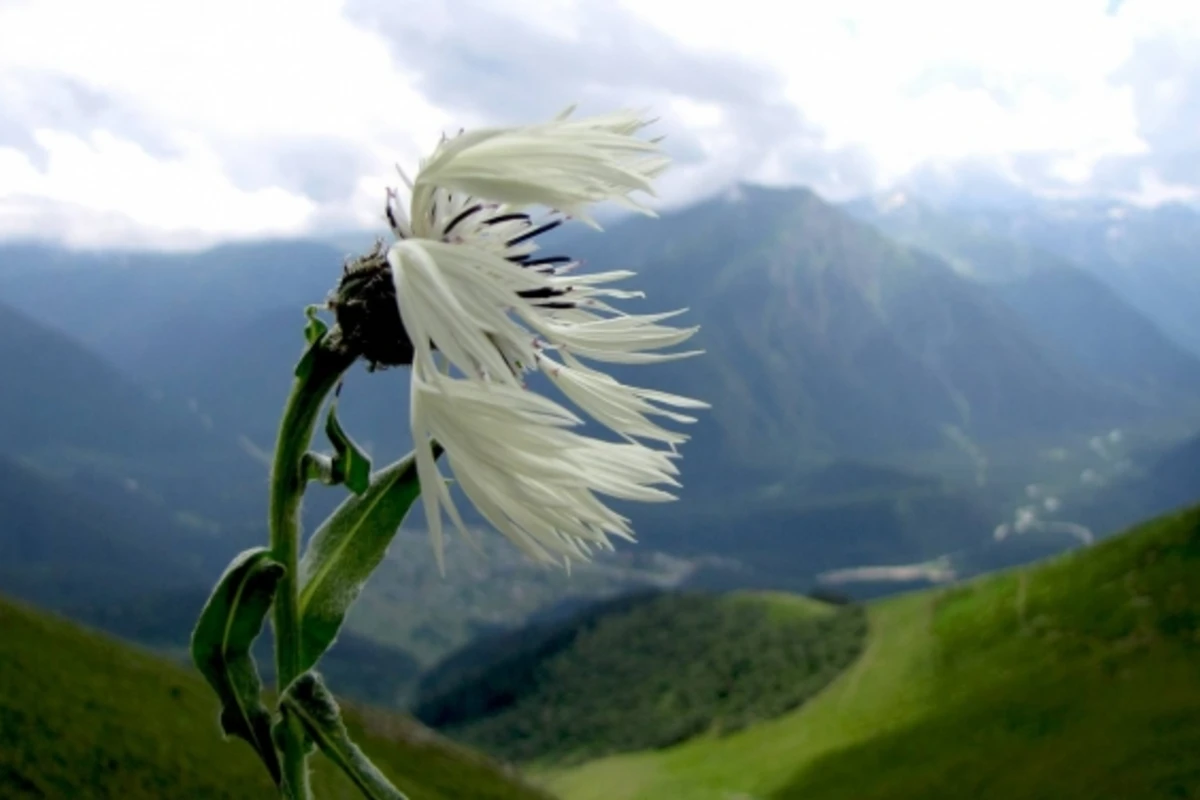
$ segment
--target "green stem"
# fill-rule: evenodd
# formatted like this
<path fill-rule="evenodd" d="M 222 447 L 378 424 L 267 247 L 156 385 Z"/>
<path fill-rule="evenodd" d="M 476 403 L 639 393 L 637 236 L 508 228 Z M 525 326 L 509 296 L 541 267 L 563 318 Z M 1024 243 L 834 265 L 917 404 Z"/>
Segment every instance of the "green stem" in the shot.
<path fill-rule="evenodd" d="M 281 693 L 299 674 L 301 637 L 299 614 L 298 568 L 300 540 L 299 514 L 306 483 L 302 461 L 309 448 L 318 416 L 326 398 L 355 359 L 332 344 L 327 335 L 314 345 L 306 355 L 288 397 L 279 429 L 270 481 L 269 524 L 271 554 L 286 570 L 278 586 L 274 606 L 273 624 L 275 636 L 277 682 Z M 299 723 L 287 725 L 282 737 L 283 775 L 292 800 L 307 800 L 311 795 L 308 784 L 306 758 Z"/>

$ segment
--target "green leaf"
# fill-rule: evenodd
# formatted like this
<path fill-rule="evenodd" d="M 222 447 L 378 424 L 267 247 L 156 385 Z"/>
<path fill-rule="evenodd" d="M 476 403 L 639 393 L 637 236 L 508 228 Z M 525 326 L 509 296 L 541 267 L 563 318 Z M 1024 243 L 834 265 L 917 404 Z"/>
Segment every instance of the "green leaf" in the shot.
<path fill-rule="evenodd" d="M 322 320 L 316 316 L 319 306 L 311 305 L 305 308 L 305 314 L 308 321 L 304 329 L 304 333 L 308 348 L 298 362 L 294 370 L 294 377 L 301 379 L 306 378 L 310 373 L 324 338 L 328 331 L 328 325 Z"/>
<path fill-rule="evenodd" d="M 316 315 L 322 307 L 315 305 L 310 305 L 305 308 L 305 314 L 308 320 L 307 324 L 304 331 L 306 340 L 310 346 L 322 338 L 328 330 L 328 325 Z"/>
<path fill-rule="evenodd" d="M 399 791 L 351 740 L 335 700 L 317 673 L 309 671 L 297 678 L 285 691 L 281 700 L 285 713 L 299 720 L 310 737 L 321 751 L 343 771 L 365 796 L 371 800 L 406 800 L 405 796 Z"/>
<path fill-rule="evenodd" d="M 294 375 L 297 379 L 302 380 L 306 379 L 312 371 L 314 362 L 317 357 L 318 350 L 322 347 L 320 339 L 315 342 L 312 342 L 298 362 L 294 370 Z"/>
<path fill-rule="evenodd" d="M 246 740 L 256 750 L 277 784 L 281 778 L 280 763 L 271 738 L 271 715 L 260 699 L 262 683 L 250 650 L 262 627 L 273 600 L 277 584 L 284 573 L 283 565 L 271 560 L 269 551 L 263 547 L 239 553 L 220 579 L 202 611 L 191 640 L 191 653 L 195 664 L 218 696 L 222 706 L 220 721 L 224 733 Z"/>
<path fill-rule="evenodd" d="M 335 454 L 332 460 L 332 479 L 335 484 L 344 483 L 355 495 L 361 495 L 367 490 L 370 480 L 371 461 L 358 445 L 346 434 L 337 418 L 336 411 L 337 405 L 335 400 L 330 406 L 326 422 L 326 433 L 334 448 Z"/>
<path fill-rule="evenodd" d="M 362 494 L 347 498 L 314 533 L 300 565 L 301 670 L 311 668 L 335 640 L 346 614 L 375 568 L 379 565 L 401 524 L 420 492 L 414 458 L 411 454 L 375 474 Z"/>

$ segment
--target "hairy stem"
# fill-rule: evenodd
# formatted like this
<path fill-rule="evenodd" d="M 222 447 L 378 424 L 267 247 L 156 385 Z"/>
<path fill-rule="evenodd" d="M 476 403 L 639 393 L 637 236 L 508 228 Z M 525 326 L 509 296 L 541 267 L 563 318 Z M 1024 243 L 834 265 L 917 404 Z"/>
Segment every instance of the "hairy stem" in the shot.
<path fill-rule="evenodd" d="M 281 692 L 299 675 L 301 635 L 300 631 L 298 570 L 300 539 L 299 513 L 306 482 L 302 461 L 309 448 L 318 416 L 326 398 L 355 359 L 336 344 L 332 336 L 327 335 L 314 345 L 307 356 L 307 368 L 295 379 L 282 416 L 270 479 L 269 526 L 272 557 L 284 566 L 286 570 L 278 586 L 273 613 L 277 683 Z M 307 800 L 310 796 L 305 752 L 298 723 L 289 723 L 281 736 L 284 781 L 292 800 Z"/>

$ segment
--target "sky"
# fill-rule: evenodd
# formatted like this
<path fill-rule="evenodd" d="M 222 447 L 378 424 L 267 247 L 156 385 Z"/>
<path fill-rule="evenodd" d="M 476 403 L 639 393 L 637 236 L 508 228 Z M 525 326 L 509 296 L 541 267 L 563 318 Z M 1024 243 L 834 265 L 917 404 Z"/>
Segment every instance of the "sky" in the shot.
<path fill-rule="evenodd" d="M 900 185 L 946 187 L 978 173 L 999 176 L 1033 192 L 1117 195 L 1142 202 L 1195 198 L 1200 182 L 1200 2 L 1193 0 L 748 0 L 696 3 L 661 0 L 210 0 L 0 0 L 0 238 L 45 237 L 76 247 L 194 247 L 232 238 L 305 235 L 381 226 L 385 187 L 396 184 L 395 163 L 412 169 L 445 130 L 540 121 L 577 102 L 582 115 L 623 107 L 650 108 L 676 165 L 662 180 L 657 204 L 667 209 L 696 201 L 736 181 L 809 186 L 835 201 Z"/>

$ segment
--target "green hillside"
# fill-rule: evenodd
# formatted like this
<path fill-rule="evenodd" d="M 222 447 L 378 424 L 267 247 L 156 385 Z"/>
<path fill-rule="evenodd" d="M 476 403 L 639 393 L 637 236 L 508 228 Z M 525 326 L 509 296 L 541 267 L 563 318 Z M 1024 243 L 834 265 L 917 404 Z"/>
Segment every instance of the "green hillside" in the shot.
<path fill-rule="evenodd" d="M 1164 517 L 1089 549 L 1035 567 L 992 576 L 949 590 L 920 592 L 870 607 L 870 640 L 861 659 L 818 697 L 794 713 L 726 738 L 701 738 L 666 751 L 612 757 L 569 770 L 546 773 L 547 782 L 569 800 L 655 798 L 681 800 L 869 798 L 984 799 L 1200 798 L 1200 587 L 1194 577 L 1200 566 L 1200 508 Z"/>
<path fill-rule="evenodd" d="M 215 700 L 199 676 L 159 659 L 68 623 L 0 600 L 0 796 L 7 799 L 48 798 L 270 798 L 275 791 L 250 749 L 240 742 L 223 742 L 217 731 Z M 348 713 L 349 728 L 368 754 L 412 800 L 549 800 L 546 794 L 522 784 L 511 771 L 446 741 L 409 720 L 376 712 Z M 313 790 L 323 800 L 359 797 L 356 790 L 318 756 Z"/>
<path fill-rule="evenodd" d="M 610 753 L 668 746 L 706 732 L 728 733 L 795 709 L 822 689 L 859 656 L 866 630 L 862 608 L 853 605 L 837 609 L 797 596 L 762 594 L 711 595 L 690 593 L 654 593 L 618 599 L 556 624 L 533 627 L 474 645 L 431 671 L 415 706 L 417 717 L 460 740 L 515 761 L 540 757 L 576 761 Z"/>

